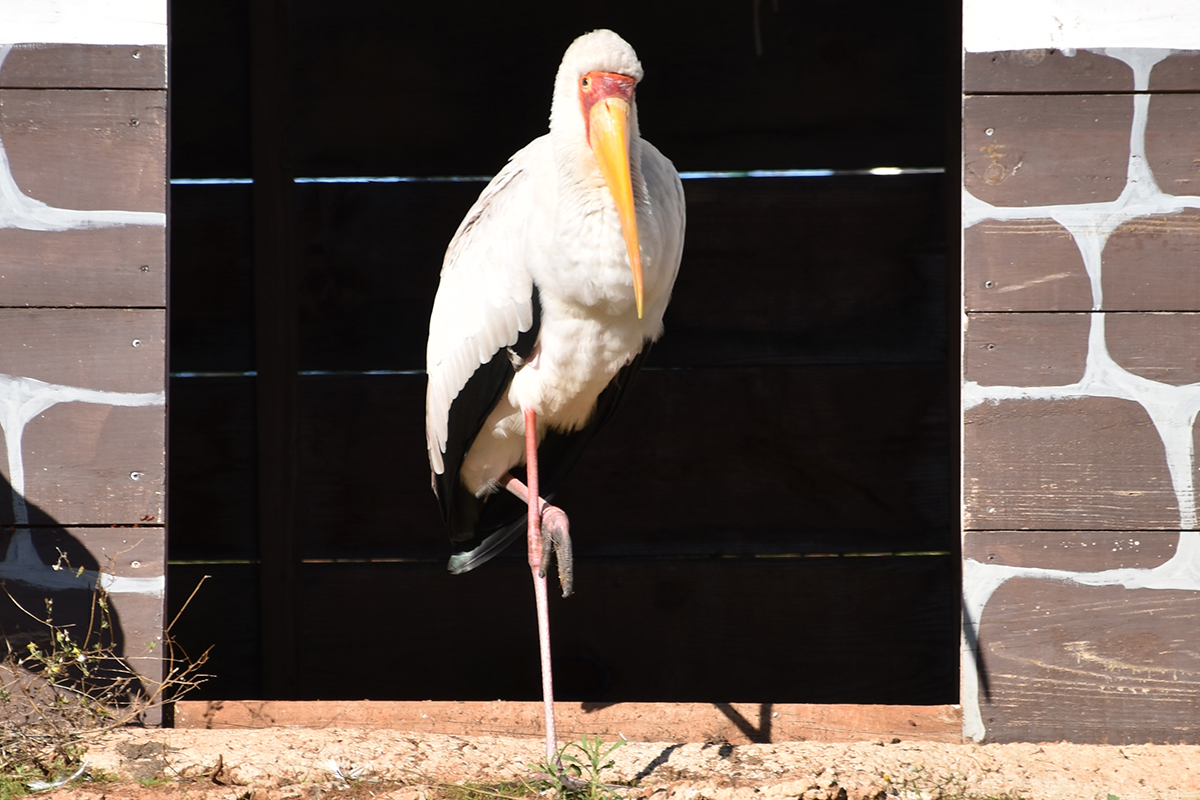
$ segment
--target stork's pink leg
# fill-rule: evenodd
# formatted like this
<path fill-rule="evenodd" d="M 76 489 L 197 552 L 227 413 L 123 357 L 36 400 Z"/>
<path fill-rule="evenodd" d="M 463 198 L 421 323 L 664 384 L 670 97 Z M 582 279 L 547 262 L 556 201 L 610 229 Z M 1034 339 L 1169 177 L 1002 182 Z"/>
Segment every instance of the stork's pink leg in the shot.
<path fill-rule="evenodd" d="M 542 501 L 539 495 L 537 460 L 537 425 L 536 412 L 525 409 L 524 416 L 526 439 L 526 466 L 528 497 L 528 559 L 534 583 L 538 626 L 545 719 L 546 747 L 547 764 L 552 767 L 556 765 L 557 741 L 554 717 L 553 690 L 546 577 L 544 563 L 548 549 L 545 545 L 542 533 Z"/>

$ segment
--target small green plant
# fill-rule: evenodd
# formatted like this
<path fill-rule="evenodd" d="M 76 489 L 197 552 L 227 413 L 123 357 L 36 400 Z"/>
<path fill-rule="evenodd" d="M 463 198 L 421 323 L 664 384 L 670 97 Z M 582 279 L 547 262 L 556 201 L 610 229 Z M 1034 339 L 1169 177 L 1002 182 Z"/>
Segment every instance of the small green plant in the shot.
<path fill-rule="evenodd" d="M 209 653 L 192 662 L 173 643 L 168 625 L 162 638 L 166 646 L 161 679 L 139 674 L 122 654 L 123 647 L 115 634 L 111 604 L 100 580 L 93 579 L 81 587 L 91 591 L 90 609 L 84 595 L 82 620 L 76 612 L 72 624 L 56 621 L 54 599 L 45 597 L 43 613 L 35 613 L 25 606 L 5 587 L 1 587 L 0 602 L 6 598 L 27 623 L 16 635 L 6 635 L 0 654 L 0 800 L 63 785 L 79 778 L 97 779 L 87 772 L 85 757 L 88 740 L 102 732 L 146 719 L 146 714 L 200 684 L 207 676 L 199 672 Z M 68 568 L 65 555 L 61 552 L 57 569 Z M 83 570 L 73 571 L 81 579 Z"/>
<path fill-rule="evenodd" d="M 610 756 L 626 742 L 623 738 L 609 745 L 598 736 L 590 737 L 585 734 L 579 743 L 571 742 L 563 746 L 557 753 L 556 764 L 529 765 L 545 775 L 540 780 L 547 784 L 547 788 L 554 789 L 556 797 L 565 797 L 574 800 L 622 800 L 614 785 L 605 783 L 601 774 L 614 766 L 615 762 Z"/>

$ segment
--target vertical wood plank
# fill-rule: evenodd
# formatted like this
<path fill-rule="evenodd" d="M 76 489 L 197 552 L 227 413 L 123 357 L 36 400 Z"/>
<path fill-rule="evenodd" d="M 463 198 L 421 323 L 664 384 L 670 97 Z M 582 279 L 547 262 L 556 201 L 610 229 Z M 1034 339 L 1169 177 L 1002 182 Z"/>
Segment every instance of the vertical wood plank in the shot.
<path fill-rule="evenodd" d="M 290 156 L 292 100 L 290 80 L 290 3 L 286 0 L 253 0 L 250 7 L 251 53 L 253 208 L 253 243 L 255 286 L 260 587 L 263 690 L 268 698 L 286 699 L 294 692 L 299 558 L 296 530 L 296 417 L 298 358 L 297 292 L 296 288 L 294 172 Z"/>

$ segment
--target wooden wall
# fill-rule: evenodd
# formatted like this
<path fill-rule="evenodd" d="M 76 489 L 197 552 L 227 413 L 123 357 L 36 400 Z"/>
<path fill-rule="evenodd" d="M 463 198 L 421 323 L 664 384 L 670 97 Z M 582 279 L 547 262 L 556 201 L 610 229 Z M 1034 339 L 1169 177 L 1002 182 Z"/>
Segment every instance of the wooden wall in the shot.
<path fill-rule="evenodd" d="M 1200 408 L 1199 325 L 1200 173 L 1200 53 L 1144 49 L 1064 52 L 1050 49 L 966 54 L 963 77 L 963 278 L 966 313 L 963 336 L 963 500 L 964 610 L 967 626 L 963 667 L 964 723 L 968 737 L 992 741 L 1065 740 L 1103 743 L 1200 741 L 1195 712 L 1200 695 L 1200 663 L 1194 646 L 1200 629 L 1200 544 L 1196 512 L 1195 418 Z"/>
<path fill-rule="evenodd" d="M 47 634 L 12 602 L 41 615 L 53 600 L 53 623 L 71 627 L 76 639 L 88 626 L 97 580 L 110 594 L 117 651 L 154 692 L 162 674 L 162 632 L 165 590 L 166 166 L 166 65 L 164 45 L 0 44 L 0 419 L 7 456 L 0 460 L 2 487 L 11 498 L 0 505 L 0 539 L 5 552 L 0 571 L 8 596 L 0 600 L 0 628 L 14 649 Z M 14 33 L 14 25 L 4 24 L 0 36 Z"/>
<path fill-rule="evenodd" d="M 214 575 L 177 628 L 189 649 L 214 644 L 210 698 L 535 699 L 539 694 L 532 600 L 524 558 L 516 549 L 466 577 L 446 574 L 447 544 L 429 483 L 423 436 L 424 339 L 444 248 L 483 181 L 292 182 L 308 176 L 487 176 L 545 127 L 553 75 L 566 45 L 584 30 L 611 25 L 638 47 L 648 76 L 638 93 L 642 132 L 686 171 L 806 168 L 939 167 L 943 159 L 944 26 L 941 9 L 899 9 L 885 3 L 738 6 L 614 3 L 603 10 L 538 2 L 453 8 L 436 4 L 180 2 L 172 6 L 171 606 L 178 607 L 198 575 Z M 687 180 L 689 238 L 665 336 L 611 426 L 598 437 L 559 496 L 577 535 L 577 596 L 552 603 L 559 694 L 575 700 L 950 703 L 957 699 L 958 559 L 954 522 L 952 370 L 947 358 L 944 190 L 941 174 L 859 175 Z M 504 93 L 483 89 L 503 75 Z"/>

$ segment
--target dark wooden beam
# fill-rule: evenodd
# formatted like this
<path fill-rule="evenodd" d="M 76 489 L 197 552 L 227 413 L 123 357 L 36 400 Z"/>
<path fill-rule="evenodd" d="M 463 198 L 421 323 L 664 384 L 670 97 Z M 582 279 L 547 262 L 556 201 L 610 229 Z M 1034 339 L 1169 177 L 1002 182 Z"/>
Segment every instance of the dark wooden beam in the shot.
<path fill-rule="evenodd" d="M 288 0 L 253 0 L 250 5 L 251 55 L 253 218 L 253 247 L 255 288 L 256 384 L 258 460 L 258 498 L 262 666 L 262 690 L 265 697 L 287 699 L 294 684 L 295 618 L 298 556 L 295 532 L 297 342 L 294 177 L 289 134 L 291 110 Z"/>

